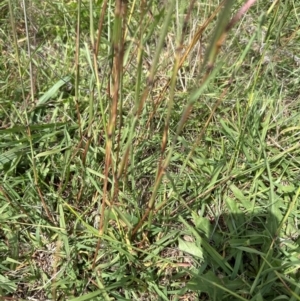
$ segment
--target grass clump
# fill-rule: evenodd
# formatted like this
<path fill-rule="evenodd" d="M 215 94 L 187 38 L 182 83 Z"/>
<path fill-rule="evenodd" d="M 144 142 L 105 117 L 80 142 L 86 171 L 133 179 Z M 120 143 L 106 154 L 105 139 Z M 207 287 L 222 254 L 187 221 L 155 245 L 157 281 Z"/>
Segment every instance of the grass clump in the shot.
<path fill-rule="evenodd" d="M 11 1 L 0 4 L 1 39 L 0 78 L 0 177 L 0 297 L 7 300 L 299 300 L 299 130 L 299 95 L 297 87 L 299 76 L 297 4 L 292 1 L 255 2 L 215 1 L 126 1 L 33 1 Z"/>

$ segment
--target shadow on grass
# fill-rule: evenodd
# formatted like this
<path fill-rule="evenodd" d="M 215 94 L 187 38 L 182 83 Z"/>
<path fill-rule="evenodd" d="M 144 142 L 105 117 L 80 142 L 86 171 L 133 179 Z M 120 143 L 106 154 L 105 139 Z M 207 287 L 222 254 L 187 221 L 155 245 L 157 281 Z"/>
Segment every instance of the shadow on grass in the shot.
<path fill-rule="evenodd" d="M 206 217 L 192 216 L 193 229 L 185 220 L 185 225 L 191 230 L 195 249 L 191 253 L 199 251 L 203 252 L 203 257 L 198 269 L 194 269 L 191 273 L 191 279 L 185 288 L 197 293 L 199 300 L 290 300 L 300 300 L 299 294 L 300 290 L 299 280 L 300 274 L 300 263 L 299 256 L 300 252 L 297 223 L 295 220 L 293 225 L 290 219 L 281 228 L 281 221 L 270 212 L 258 212 L 250 214 L 240 212 L 235 214 L 224 214 L 210 220 Z M 191 250 L 194 245 L 190 244 Z"/>

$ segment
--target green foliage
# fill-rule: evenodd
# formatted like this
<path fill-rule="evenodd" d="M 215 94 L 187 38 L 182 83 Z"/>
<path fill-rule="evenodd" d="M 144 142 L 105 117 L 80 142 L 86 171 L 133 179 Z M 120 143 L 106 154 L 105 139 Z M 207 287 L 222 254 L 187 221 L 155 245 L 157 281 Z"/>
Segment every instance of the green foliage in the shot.
<path fill-rule="evenodd" d="M 256 2 L 239 20 L 229 22 L 243 4 L 228 0 L 219 8 L 219 1 L 58 1 L 7 1 L 0 4 L 0 183 L 0 297 L 22 300 L 243 300 L 300 300 L 299 271 L 299 174 L 299 73 L 298 8 L 293 1 Z"/>

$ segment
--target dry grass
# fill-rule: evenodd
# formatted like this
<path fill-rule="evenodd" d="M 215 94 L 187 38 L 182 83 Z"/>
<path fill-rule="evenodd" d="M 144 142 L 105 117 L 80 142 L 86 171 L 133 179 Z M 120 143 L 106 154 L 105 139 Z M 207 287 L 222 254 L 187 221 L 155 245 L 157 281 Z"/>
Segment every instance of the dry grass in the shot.
<path fill-rule="evenodd" d="M 1 80 L 0 97 L 0 225 L 0 299 L 11 300 L 299 300 L 299 229 L 298 224 L 299 202 L 299 95 L 297 87 L 299 75 L 297 5 L 292 2 L 255 3 L 240 19 L 233 18 L 242 6 L 227 0 L 224 7 L 216 1 L 167 2 L 155 1 L 101 2 L 73 1 L 33 1 L 29 3 L 8 1 L 0 5 L 1 43 L 0 76 Z"/>

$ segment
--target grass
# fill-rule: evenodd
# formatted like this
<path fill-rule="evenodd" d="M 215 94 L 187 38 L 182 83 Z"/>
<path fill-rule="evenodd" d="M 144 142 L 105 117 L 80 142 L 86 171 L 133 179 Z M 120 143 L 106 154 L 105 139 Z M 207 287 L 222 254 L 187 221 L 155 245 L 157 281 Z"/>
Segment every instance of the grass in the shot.
<path fill-rule="evenodd" d="M 0 259 L 0 300 L 254 300 L 300 300 L 299 271 L 300 264 L 299 209 L 300 180 L 299 149 L 299 5 L 294 1 L 252 2 L 252 6 L 238 14 L 245 3 L 232 1 L 124 1 L 8 1 L 0 3 L 0 81 Z"/>

